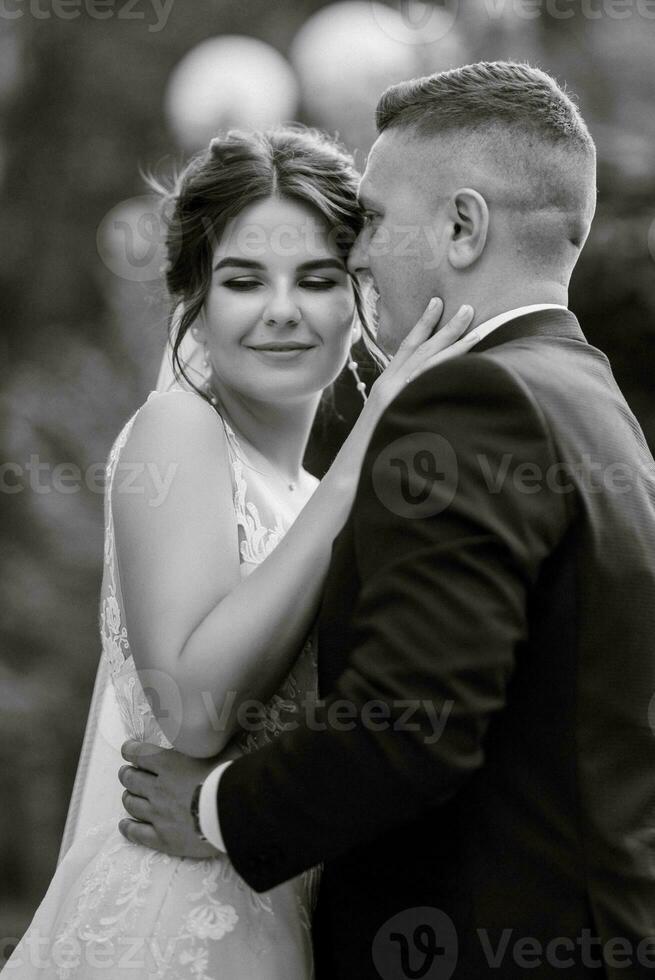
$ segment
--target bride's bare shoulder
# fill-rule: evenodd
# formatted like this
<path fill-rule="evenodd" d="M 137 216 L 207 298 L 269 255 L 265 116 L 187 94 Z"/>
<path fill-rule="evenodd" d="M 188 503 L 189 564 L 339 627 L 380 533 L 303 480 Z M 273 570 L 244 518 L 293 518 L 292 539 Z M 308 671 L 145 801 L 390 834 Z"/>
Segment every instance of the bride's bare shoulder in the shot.
<path fill-rule="evenodd" d="M 154 510 L 165 516 L 186 515 L 190 506 L 202 509 L 216 506 L 216 500 L 230 500 L 232 492 L 231 464 L 224 428 L 220 418 L 211 405 L 199 396 L 186 391 L 172 391 L 149 398 L 136 413 L 116 461 L 116 471 L 120 470 L 131 477 L 130 493 L 116 492 L 123 482 L 114 480 L 112 484 L 111 500 L 117 524 L 139 529 L 146 513 L 151 521 Z M 164 499 L 158 488 L 168 481 L 171 485 Z"/>
<path fill-rule="evenodd" d="M 133 448 L 140 444 L 147 444 L 149 448 L 155 446 L 179 448 L 180 443 L 187 445 L 189 449 L 210 443 L 215 444 L 222 444 L 225 440 L 224 430 L 219 416 L 212 406 L 201 396 L 191 391 L 175 390 L 167 392 L 152 392 L 135 415 L 128 442 Z"/>
<path fill-rule="evenodd" d="M 190 392 L 178 390 L 164 393 L 153 393 L 133 416 L 131 423 L 119 436 L 120 453 L 115 455 L 115 466 L 139 473 L 166 473 L 174 466 L 179 484 L 187 475 L 193 487 L 211 482 L 219 488 L 224 484 L 227 489 L 230 481 L 231 464 L 225 430 L 220 418 L 214 408 L 200 396 Z"/>
<path fill-rule="evenodd" d="M 178 417 L 196 420 L 203 416 L 217 422 L 217 413 L 207 400 L 195 392 L 181 389 L 176 389 L 165 392 L 152 391 L 137 413 L 137 417 L 147 419 L 170 418 Z"/>

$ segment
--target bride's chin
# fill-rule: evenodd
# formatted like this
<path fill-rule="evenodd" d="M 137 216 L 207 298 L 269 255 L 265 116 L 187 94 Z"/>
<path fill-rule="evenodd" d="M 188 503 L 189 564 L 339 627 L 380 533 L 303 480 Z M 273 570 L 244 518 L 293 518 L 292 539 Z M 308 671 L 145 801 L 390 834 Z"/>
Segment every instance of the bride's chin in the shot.
<path fill-rule="evenodd" d="M 242 397 L 250 398 L 260 403 L 281 404 L 310 402 L 320 397 L 323 393 L 339 376 L 341 372 L 338 367 L 329 372 L 323 371 L 310 378 L 306 373 L 304 376 L 281 378 L 276 381 L 270 377 L 252 377 L 247 379 L 241 378 L 239 384 L 234 386 L 240 393 Z"/>
<path fill-rule="evenodd" d="M 322 395 L 324 388 L 329 387 L 329 383 L 322 387 L 314 385 L 302 385 L 294 386 L 290 384 L 277 387 L 258 385 L 241 389 L 241 396 L 261 404 L 268 404 L 273 407 L 278 406 L 302 405 L 314 401 Z"/>

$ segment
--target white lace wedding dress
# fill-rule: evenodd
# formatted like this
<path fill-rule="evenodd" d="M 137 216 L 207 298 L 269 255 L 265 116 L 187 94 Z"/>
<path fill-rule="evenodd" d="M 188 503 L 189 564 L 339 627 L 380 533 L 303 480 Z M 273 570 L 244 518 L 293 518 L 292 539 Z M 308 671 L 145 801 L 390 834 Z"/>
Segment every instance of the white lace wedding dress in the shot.
<path fill-rule="evenodd" d="M 117 822 L 124 814 L 117 774 L 120 744 L 114 744 L 102 780 L 101 793 L 93 792 L 92 810 L 104 819 L 77 831 L 29 928 L 2 973 L 23 980 L 34 977 L 62 980 L 243 980 L 306 980 L 313 976 L 310 921 L 320 871 L 316 868 L 264 894 L 255 894 L 237 874 L 226 856 L 210 860 L 177 859 L 126 841 L 117 830 Z M 151 712 L 131 655 L 124 617 L 109 500 L 121 450 L 129 436 L 136 413 L 120 432 L 108 459 L 105 499 L 105 549 L 100 614 L 102 654 L 112 681 L 110 692 L 122 720 L 122 736 L 170 746 Z M 244 577 L 271 552 L 295 518 L 301 505 L 292 492 L 283 500 L 267 478 L 248 462 L 231 427 L 217 415 L 217 425 L 224 424 L 233 474 L 233 500 L 239 531 L 241 571 Z M 284 684 L 266 707 L 264 725 L 239 737 L 241 751 L 249 752 L 273 738 L 306 697 L 316 693 L 316 672 L 312 643 L 309 639 Z M 171 393 L 154 393 L 149 397 L 171 397 Z"/>

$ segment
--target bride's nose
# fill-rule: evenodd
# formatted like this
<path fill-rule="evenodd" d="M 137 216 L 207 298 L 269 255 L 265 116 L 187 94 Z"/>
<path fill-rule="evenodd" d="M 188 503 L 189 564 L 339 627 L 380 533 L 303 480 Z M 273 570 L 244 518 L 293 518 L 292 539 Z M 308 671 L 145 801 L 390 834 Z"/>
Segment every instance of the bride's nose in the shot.
<path fill-rule="evenodd" d="M 263 318 L 265 323 L 270 326 L 295 326 L 300 322 L 302 315 L 295 299 L 289 290 L 285 289 L 277 289 L 270 297 L 263 311 Z"/>

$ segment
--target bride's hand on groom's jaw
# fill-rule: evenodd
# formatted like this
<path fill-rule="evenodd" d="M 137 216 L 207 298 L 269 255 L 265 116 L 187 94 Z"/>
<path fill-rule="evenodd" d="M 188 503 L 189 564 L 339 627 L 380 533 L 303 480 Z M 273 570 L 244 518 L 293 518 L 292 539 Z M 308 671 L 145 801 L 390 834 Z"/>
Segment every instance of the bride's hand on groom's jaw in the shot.
<path fill-rule="evenodd" d="M 470 305 L 462 305 L 453 317 L 445 323 L 441 323 L 445 303 L 438 297 L 433 297 L 421 317 L 404 338 L 383 372 L 375 381 L 370 391 L 369 400 L 375 408 L 384 408 L 394 400 L 407 384 L 422 373 L 470 350 L 480 339 L 475 330 L 467 333 L 476 313 Z"/>
<path fill-rule="evenodd" d="M 124 788 L 123 804 L 129 816 L 119 822 L 119 830 L 127 840 L 170 855 L 200 859 L 216 857 L 220 852 L 197 835 L 191 812 L 191 803 L 194 790 L 217 764 L 217 759 L 194 759 L 172 750 L 164 749 L 152 744 L 130 740 L 124 743 L 121 752 L 128 765 L 122 766 L 118 773 L 119 779 Z"/>

